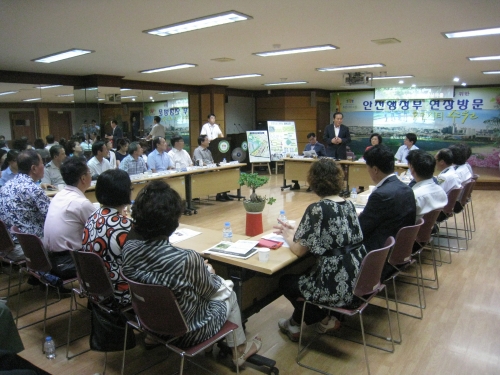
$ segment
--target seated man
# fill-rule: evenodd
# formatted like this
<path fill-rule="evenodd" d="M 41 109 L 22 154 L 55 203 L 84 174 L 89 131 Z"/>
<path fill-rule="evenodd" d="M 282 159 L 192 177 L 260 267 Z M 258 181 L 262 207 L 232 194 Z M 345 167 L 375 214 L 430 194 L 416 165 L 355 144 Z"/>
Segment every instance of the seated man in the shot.
<path fill-rule="evenodd" d="M 457 174 L 453 165 L 453 155 L 450 149 L 445 148 L 438 151 L 435 156 L 436 164 L 436 169 L 440 172 L 437 178 L 438 183 L 441 188 L 447 193 L 454 188 L 458 188 L 462 187 L 460 179 Z"/>
<path fill-rule="evenodd" d="M 138 142 L 132 142 L 129 146 L 128 151 L 129 155 L 122 160 L 119 166 L 119 169 L 126 171 L 129 175 L 133 175 L 142 173 L 146 172 L 148 168 L 147 169 L 146 163 L 142 157 L 143 153 L 143 149 Z"/>
<path fill-rule="evenodd" d="M 441 209 L 447 204 L 447 196 L 443 189 L 433 181 L 433 174 L 436 162 L 433 156 L 422 150 L 413 150 L 408 153 L 407 157 L 409 168 L 416 182 L 412 189 L 414 193 L 416 202 L 416 221 L 425 214 L 436 209 Z"/>
<path fill-rule="evenodd" d="M 81 147 L 83 152 L 88 151 L 92 151 L 92 144 L 89 140 L 82 136 L 81 138 L 80 136 L 80 147 Z"/>
<path fill-rule="evenodd" d="M 455 144 L 448 147 L 451 152 L 452 152 L 453 156 L 453 162 L 454 168 L 462 185 L 466 181 L 472 178 L 472 174 L 469 168 L 466 163 L 467 161 L 467 152 L 465 148 L 459 144 Z"/>
<path fill-rule="evenodd" d="M 55 145 L 58 145 L 58 142 L 55 141 L 55 137 L 52 135 L 50 134 L 46 136 L 46 143 L 47 143 L 45 147 L 49 152 L 50 150 L 50 148 Z"/>
<path fill-rule="evenodd" d="M 179 164 L 179 168 L 183 169 L 193 165 L 190 155 L 183 149 L 184 145 L 184 139 L 180 136 L 174 136 L 171 140 L 172 149 L 168 153 L 175 168 L 177 168 L 177 164 Z"/>
<path fill-rule="evenodd" d="M 198 145 L 193 154 L 193 158 L 194 162 L 197 167 L 201 161 L 202 165 L 214 164 L 214 161 L 211 152 L 208 148 L 210 142 L 207 135 L 200 135 L 198 138 Z M 217 201 L 226 201 L 233 200 L 233 198 L 229 197 L 226 192 L 222 193 L 217 193 L 216 198 Z"/>
<path fill-rule="evenodd" d="M 174 168 L 168 155 L 166 151 L 167 145 L 165 139 L 161 137 L 155 137 L 153 140 L 153 145 L 155 149 L 149 154 L 147 158 L 147 162 L 149 167 L 153 173 L 164 171 Z"/>
<path fill-rule="evenodd" d="M 84 193 L 91 183 L 92 179 L 91 173 L 83 158 L 75 157 L 71 157 L 64 161 L 61 166 L 61 174 L 66 185 L 65 189 L 55 195 L 50 204 L 44 226 L 44 235 L 43 242 L 53 266 L 52 273 L 64 279 L 67 279 L 76 276 L 76 270 L 70 254 L 70 250 L 81 250 L 82 238 L 84 226 L 88 218 L 95 210 L 93 204 L 85 197 Z"/>
<path fill-rule="evenodd" d="M 44 192 L 41 187 L 36 184 L 44 175 L 44 166 L 40 155 L 34 150 L 25 150 L 20 153 L 18 157 L 18 174 L 0 189 L 0 218 L 6 225 L 9 230 L 13 226 L 17 226 L 21 232 L 35 235 L 39 237 L 43 237 L 43 228 L 50 202 L 50 200 Z M 20 260 L 25 257 L 15 235 L 12 234 L 13 241 L 17 244 L 15 250 L 8 255 L 13 260 Z"/>
<path fill-rule="evenodd" d="M 325 146 L 317 141 L 316 136 L 314 132 L 312 132 L 307 135 L 307 138 L 309 142 L 305 147 L 304 151 L 315 151 L 318 157 L 322 156 L 326 156 L 326 153 Z"/>
<path fill-rule="evenodd" d="M 42 179 L 42 183 L 54 186 L 60 184 L 64 184 L 64 182 L 60 171 L 60 167 L 62 163 L 66 157 L 65 151 L 63 146 L 59 145 L 55 145 L 50 148 L 50 155 L 52 160 L 46 166 L 44 171 L 44 175 Z"/>
<path fill-rule="evenodd" d="M 367 170 L 376 187 L 369 197 L 365 208 L 359 217 L 359 220 L 363 234 L 365 247 L 369 251 L 383 247 L 386 240 L 391 236 L 395 237 L 400 228 L 407 226 L 414 225 L 416 216 L 416 206 L 415 197 L 412 189 L 398 179 L 394 172 L 394 156 L 391 150 L 385 145 L 377 145 L 364 152 Z"/>
<path fill-rule="evenodd" d="M 406 155 L 407 157 L 409 151 L 418 149 L 419 148 L 415 145 L 417 141 L 417 138 L 416 134 L 412 133 L 407 133 L 403 145 L 399 147 L 399 148 L 395 155 L 395 158 L 399 164 L 400 163 L 407 164 L 407 162 Z"/>
<path fill-rule="evenodd" d="M 96 141 L 92 146 L 92 151 L 93 157 L 89 160 L 87 164 L 91 172 L 92 178 L 93 180 L 97 178 L 101 173 L 111 168 L 111 164 L 106 158 L 108 155 L 109 151 L 104 142 L 102 141 Z"/>

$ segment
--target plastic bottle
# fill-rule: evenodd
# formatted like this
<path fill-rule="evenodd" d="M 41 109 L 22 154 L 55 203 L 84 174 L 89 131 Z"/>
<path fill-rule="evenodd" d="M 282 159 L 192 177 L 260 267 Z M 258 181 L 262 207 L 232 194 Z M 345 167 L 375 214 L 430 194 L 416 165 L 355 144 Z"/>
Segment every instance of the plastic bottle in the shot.
<path fill-rule="evenodd" d="M 230 222 L 225 222 L 223 230 L 223 241 L 233 242 L 232 241 L 233 233 L 230 224 Z"/>
<path fill-rule="evenodd" d="M 45 354 L 48 359 L 54 359 L 56 356 L 55 344 L 51 337 L 52 336 L 47 336 L 44 343 L 44 350 Z"/>
<path fill-rule="evenodd" d="M 285 215 L 285 211 L 284 210 L 280 210 L 280 215 L 279 213 L 278 220 L 279 220 L 285 223 L 287 222 L 287 219 Z"/>
<path fill-rule="evenodd" d="M 223 158 L 222 163 L 220 164 L 225 165 L 226 163 L 226 158 Z"/>
<path fill-rule="evenodd" d="M 181 167 L 180 163 L 176 162 L 178 163 L 175 163 L 175 169 L 178 173 L 179 172 L 181 171 Z"/>
<path fill-rule="evenodd" d="M 356 188 L 353 188 L 350 195 L 351 200 L 355 202 L 357 199 L 357 193 Z"/>

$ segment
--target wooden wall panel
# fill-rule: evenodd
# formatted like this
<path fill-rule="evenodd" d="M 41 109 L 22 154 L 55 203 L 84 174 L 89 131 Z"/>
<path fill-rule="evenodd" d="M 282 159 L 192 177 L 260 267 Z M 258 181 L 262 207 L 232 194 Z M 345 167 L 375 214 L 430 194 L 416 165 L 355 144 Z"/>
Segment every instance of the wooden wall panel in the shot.
<path fill-rule="evenodd" d="M 297 131 L 315 132 L 314 131 L 309 129 L 315 129 L 316 124 L 316 120 L 314 119 L 308 119 L 306 120 L 295 120 L 295 123 Z"/>
<path fill-rule="evenodd" d="M 223 134 L 226 135 L 225 116 L 225 96 L 224 94 L 220 94 L 216 93 L 218 94 L 213 94 L 214 109 L 213 112 L 216 116 L 216 122 L 220 127 Z M 207 115 L 211 112 L 207 112 L 206 116 L 205 114 L 205 120 Z"/>
<path fill-rule="evenodd" d="M 262 108 L 279 108 L 281 109 L 285 107 L 285 98 L 283 97 L 260 97 L 256 98 L 256 107 L 257 111 Z"/>
<path fill-rule="evenodd" d="M 201 127 L 200 122 L 201 124 L 200 105 L 200 94 L 189 94 L 189 122 L 190 142 L 190 146 L 193 151 L 197 146 L 197 137 L 201 131 Z"/>
<path fill-rule="evenodd" d="M 291 120 L 312 119 L 316 120 L 316 108 L 314 107 L 309 107 L 307 108 L 287 108 L 285 111 L 285 120 Z"/>
<path fill-rule="evenodd" d="M 283 108 L 260 108 L 262 109 L 257 109 L 256 117 L 257 121 L 276 120 L 284 120 L 285 118 L 285 109 Z"/>
<path fill-rule="evenodd" d="M 311 103 L 310 96 L 302 96 L 298 97 L 285 97 L 285 108 L 311 108 Z"/>
<path fill-rule="evenodd" d="M 201 98 L 200 119 L 200 129 L 201 131 L 201 127 L 206 121 L 206 116 L 210 113 L 212 112 L 211 105 L 211 94 L 209 93 L 205 93 L 201 94 Z"/>
<path fill-rule="evenodd" d="M 39 128 L 38 132 L 40 133 L 40 137 L 45 141 L 45 137 L 50 134 L 49 123 L 48 108 L 39 108 L 38 111 L 38 120 Z"/>

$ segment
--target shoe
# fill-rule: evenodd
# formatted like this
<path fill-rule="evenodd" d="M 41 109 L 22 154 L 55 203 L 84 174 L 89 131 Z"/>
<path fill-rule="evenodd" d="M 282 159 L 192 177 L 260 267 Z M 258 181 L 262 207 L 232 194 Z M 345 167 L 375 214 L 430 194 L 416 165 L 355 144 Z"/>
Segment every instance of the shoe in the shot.
<path fill-rule="evenodd" d="M 288 319 L 281 319 L 278 321 L 278 325 L 282 333 L 286 334 L 292 342 L 298 342 L 300 337 L 300 326 L 294 326 L 290 324 L 290 320 Z"/>
<path fill-rule="evenodd" d="M 216 197 L 216 201 L 226 202 L 227 201 L 223 196 L 222 194 L 217 194 Z"/>
<path fill-rule="evenodd" d="M 340 329 L 341 325 L 340 321 L 336 318 L 335 317 L 331 317 L 326 325 L 319 322 L 316 325 L 315 330 L 317 333 L 324 334 L 332 335 L 337 331 Z"/>
<path fill-rule="evenodd" d="M 248 358 L 255 354 L 260 350 L 262 346 L 262 342 L 260 338 L 256 337 L 253 338 L 253 339 L 246 342 L 246 347 L 244 352 L 239 358 L 235 359 L 233 359 L 233 363 L 236 365 L 241 366 L 245 363 Z"/>
<path fill-rule="evenodd" d="M 234 199 L 230 197 L 229 196 L 227 193 L 223 193 L 222 196 L 222 197 L 228 201 L 233 201 Z"/>
<path fill-rule="evenodd" d="M 313 191 L 312 190 L 309 186 L 306 191 L 309 192 Z"/>

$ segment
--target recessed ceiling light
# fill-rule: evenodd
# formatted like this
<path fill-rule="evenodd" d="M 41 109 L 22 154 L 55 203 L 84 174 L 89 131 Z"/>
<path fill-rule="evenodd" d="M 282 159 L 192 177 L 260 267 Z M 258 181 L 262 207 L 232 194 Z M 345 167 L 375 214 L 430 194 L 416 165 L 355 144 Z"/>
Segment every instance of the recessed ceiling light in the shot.
<path fill-rule="evenodd" d="M 33 98 L 29 99 L 25 99 L 22 101 L 28 102 L 33 101 L 37 101 L 42 99 L 40 98 Z"/>
<path fill-rule="evenodd" d="M 194 64 L 183 63 L 183 64 L 174 65 L 161 68 L 157 68 L 153 69 L 140 71 L 140 73 L 153 73 L 165 71 L 181 69 L 196 67 L 198 65 Z"/>
<path fill-rule="evenodd" d="M 153 97 L 151 96 L 148 98 L 151 100 L 153 100 Z"/>
<path fill-rule="evenodd" d="M 14 94 L 20 92 L 18 91 L 5 91 L 7 92 L 2 92 L 1 91 L 0 96 L 5 95 Z"/>
<path fill-rule="evenodd" d="M 497 71 L 484 71 L 481 73 L 486 74 L 500 74 L 500 70 L 495 70 Z"/>
<path fill-rule="evenodd" d="M 78 49 L 74 48 L 69 50 L 56 53 L 31 60 L 31 61 L 45 63 L 52 63 L 58 61 L 75 57 L 91 53 L 92 53 L 96 52 L 92 50 L 88 50 Z"/>
<path fill-rule="evenodd" d="M 467 37 L 482 36 L 489 35 L 500 34 L 500 27 L 496 27 L 494 28 L 479 29 L 473 30 L 463 31 L 449 32 L 441 33 L 447 38 L 460 38 Z"/>
<path fill-rule="evenodd" d="M 200 29 L 241 21 L 252 19 L 252 17 L 235 11 L 229 11 L 204 17 L 181 22 L 153 29 L 142 31 L 146 33 L 159 36 L 167 36 Z"/>
<path fill-rule="evenodd" d="M 416 84 L 412 84 L 411 87 L 416 87 Z"/>
<path fill-rule="evenodd" d="M 46 86 L 35 86 L 35 88 L 40 89 L 46 89 L 60 87 L 63 85 L 48 85 Z"/>
<path fill-rule="evenodd" d="M 325 45 L 306 47 L 302 47 L 298 48 L 270 51 L 254 53 L 252 54 L 259 56 L 264 57 L 281 55 L 292 54 L 321 51 L 339 49 L 336 46 L 329 44 Z"/>
<path fill-rule="evenodd" d="M 411 75 L 402 75 L 400 76 L 375 76 L 371 79 L 374 80 L 392 79 L 410 78 L 412 78 L 415 76 Z"/>
<path fill-rule="evenodd" d="M 460 85 L 464 86 L 468 85 L 464 82 Z"/>
<path fill-rule="evenodd" d="M 286 85 L 293 85 L 302 84 L 306 84 L 309 82 L 305 81 L 297 81 L 293 82 L 278 82 L 262 84 L 265 86 L 269 86 Z"/>
<path fill-rule="evenodd" d="M 405 82 L 402 80 L 401 80 L 397 83 L 402 84 Z"/>
<path fill-rule="evenodd" d="M 159 95 L 163 95 L 177 93 L 181 92 L 179 91 L 167 91 L 165 92 L 158 92 Z"/>
<path fill-rule="evenodd" d="M 496 55 L 498 56 L 491 56 L 473 57 L 469 57 L 467 58 L 471 61 L 481 61 L 496 60 L 500 60 L 500 55 Z"/>
<path fill-rule="evenodd" d="M 373 68 L 386 66 L 385 65 L 380 63 L 376 63 L 374 64 L 355 65 L 349 66 L 328 67 L 324 68 L 316 68 L 317 71 L 325 72 L 330 71 L 351 70 L 354 69 Z"/>
<path fill-rule="evenodd" d="M 234 79 L 247 78 L 258 77 L 262 76 L 262 74 L 258 74 L 254 73 L 255 74 L 245 74 L 241 75 L 227 76 L 211 78 L 214 80 L 225 80 Z"/>
<path fill-rule="evenodd" d="M 457 77 L 456 77 L 452 80 L 455 82 L 459 82 L 460 79 Z"/>

